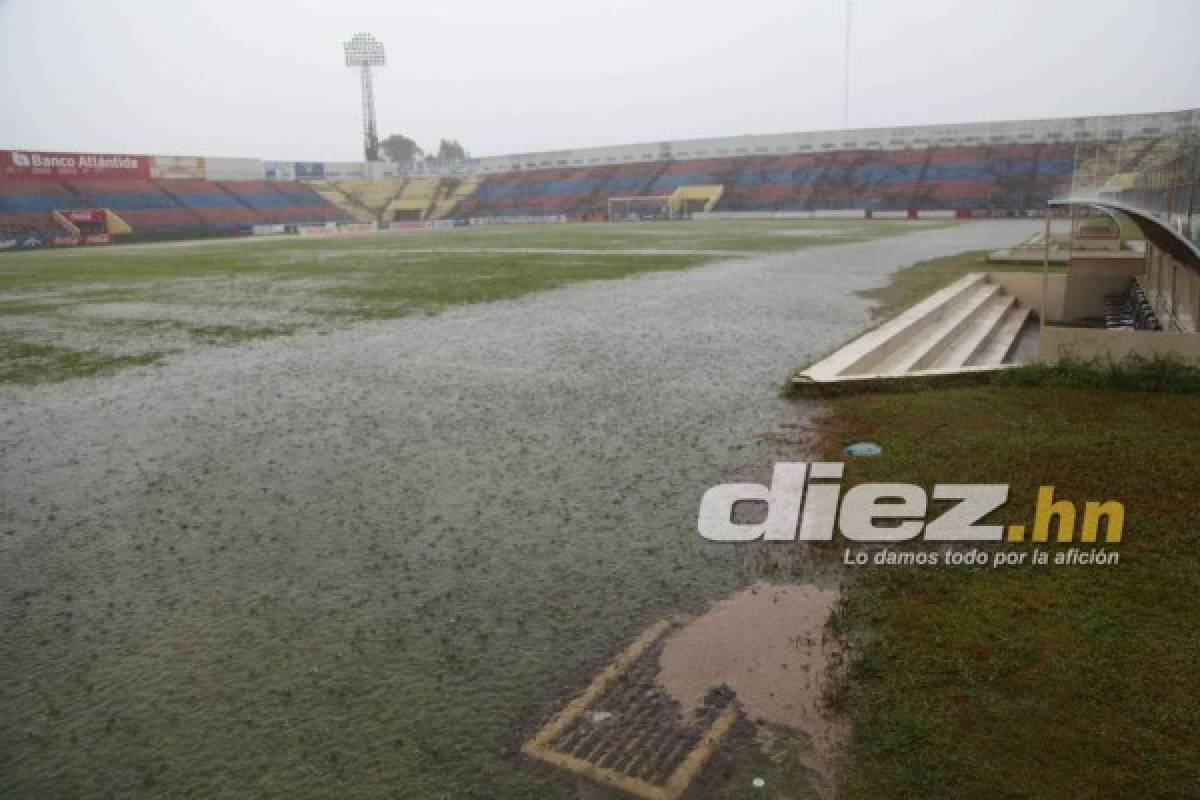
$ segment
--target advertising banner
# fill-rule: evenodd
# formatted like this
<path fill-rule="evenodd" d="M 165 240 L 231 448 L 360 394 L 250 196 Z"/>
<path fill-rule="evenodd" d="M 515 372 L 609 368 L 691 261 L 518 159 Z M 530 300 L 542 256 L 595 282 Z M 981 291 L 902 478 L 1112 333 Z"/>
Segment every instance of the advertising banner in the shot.
<path fill-rule="evenodd" d="M 323 165 L 323 173 L 324 177 L 338 179 L 345 178 L 362 179 L 367 177 L 367 170 L 365 162 L 325 162 Z"/>
<path fill-rule="evenodd" d="M 325 177 L 324 162 L 294 162 L 294 177 L 299 180 L 322 179 Z"/>
<path fill-rule="evenodd" d="M 286 225 L 282 224 L 260 224 L 252 226 L 252 233 L 255 235 L 280 235 L 286 233 Z"/>
<path fill-rule="evenodd" d="M 324 225 L 315 225 L 299 226 L 297 232 L 303 236 L 321 236 L 336 235 L 338 232 L 337 224 L 332 223 Z"/>
<path fill-rule="evenodd" d="M 159 179 L 181 179 L 202 180 L 207 178 L 205 158 L 199 157 L 151 156 L 150 161 L 150 173 L 152 178 Z"/>
<path fill-rule="evenodd" d="M 269 161 L 264 161 L 264 177 L 268 180 L 295 180 L 297 176 L 295 162 Z"/>
<path fill-rule="evenodd" d="M 67 219 L 72 222 L 98 223 L 105 221 L 104 211 L 101 209 L 79 209 L 77 210 L 67 210 L 59 212 Z"/>
<path fill-rule="evenodd" d="M 264 176 L 263 162 L 259 159 L 253 158 L 206 158 L 205 163 L 207 180 L 262 180 Z"/>
<path fill-rule="evenodd" d="M 128 155 L 0 150 L 0 177 L 19 179 L 144 179 L 149 177 L 149 157 L 142 155 Z"/>
<path fill-rule="evenodd" d="M 103 234 L 65 235 L 56 235 L 50 239 L 51 246 L 67 246 L 103 244 L 110 244 L 114 241 L 110 234 L 105 233 Z"/>

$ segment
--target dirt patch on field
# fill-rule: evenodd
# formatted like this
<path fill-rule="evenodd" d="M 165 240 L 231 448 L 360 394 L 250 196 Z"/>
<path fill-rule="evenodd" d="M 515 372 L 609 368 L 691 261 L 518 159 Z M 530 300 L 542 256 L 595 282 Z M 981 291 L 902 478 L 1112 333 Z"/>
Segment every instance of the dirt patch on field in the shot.
<path fill-rule="evenodd" d="M 760 582 L 714 605 L 710 610 L 667 640 L 662 651 L 659 681 L 685 710 L 701 706 L 706 695 L 716 687 L 728 686 L 749 718 L 761 726 L 780 725 L 800 731 L 811 740 L 811 752 L 806 755 L 805 764 L 831 782 L 833 760 L 848 730 L 844 722 L 826 711 L 824 697 L 842 662 L 842 652 L 836 638 L 827 630 L 827 622 L 840 597 L 839 588 L 810 585 L 776 586 Z"/>

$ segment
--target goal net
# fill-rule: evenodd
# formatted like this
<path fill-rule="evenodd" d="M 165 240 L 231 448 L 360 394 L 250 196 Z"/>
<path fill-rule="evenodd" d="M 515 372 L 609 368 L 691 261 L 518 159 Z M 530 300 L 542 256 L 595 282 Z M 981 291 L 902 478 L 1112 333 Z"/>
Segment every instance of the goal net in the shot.
<path fill-rule="evenodd" d="M 608 199 L 608 221 L 658 219 L 670 219 L 670 196 L 636 196 L 634 197 L 613 197 Z"/>

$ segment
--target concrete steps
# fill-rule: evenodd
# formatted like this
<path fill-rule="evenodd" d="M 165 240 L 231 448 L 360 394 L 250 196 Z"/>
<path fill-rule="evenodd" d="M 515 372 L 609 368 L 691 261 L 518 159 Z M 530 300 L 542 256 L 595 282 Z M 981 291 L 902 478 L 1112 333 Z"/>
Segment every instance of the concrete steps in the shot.
<path fill-rule="evenodd" d="M 937 292 L 886 323 L 860 337 L 802 373 L 798 380 L 809 382 L 837 382 L 967 372 L 1011 366 L 1010 356 L 1030 312 L 981 272 L 967 276 Z"/>
<path fill-rule="evenodd" d="M 964 363 L 968 366 L 995 366 L 1003 364 L 1010 351 L 1012 350 L 1023 327 L 1030 315 L 1031 309 L 1013 306 L 1006 313 L 993 333 Z"/>
<path fill-rule="evenodd" d="M 940 349 L 934 357 L 921 360 L 913 369 L 951 369 L 967 364 L 970 359 L 995 332 L 1010 309 L 1015 306 L 1016 300 L 1000 291 L 997 286 L 997 291 L 962 328 L 959 335 L 943 339 Z"/>
<path fill-rule="evenodd" d="M 950 303 L 944 305 L 933 313 L 931 322 L 917 335 L 908 337 L 906 344 L 892 357 L 879 366 L 878 371 L 890 375 L 901 375 L 914 370 L 931 367 L 943 352 L 957 341 L 963 331 L 969 329 L 974 321 L 1000 290 L 995 284 L 982 283 L 964 292 Z"/>

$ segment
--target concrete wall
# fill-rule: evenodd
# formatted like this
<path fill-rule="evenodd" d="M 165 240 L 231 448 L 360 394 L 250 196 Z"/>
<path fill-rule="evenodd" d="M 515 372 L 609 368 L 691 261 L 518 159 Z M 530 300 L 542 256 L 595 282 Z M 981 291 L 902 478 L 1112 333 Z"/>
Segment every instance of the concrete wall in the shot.
<path fill-rule="evenodd" d="M 1056 321 L 1072 322 L 1089 318 L 1095 319 L 1103 318 L 1105 295 L 1123 292 L 1129 285 L 1130 275 L 1081 275 L 1069 274 L 1066 279 L 1063 309 Z"/>
<path fill-rule="evenodd" d="M 1138 136 L 1156 136 L 1200 129 L 1200 110 L 1192 109 L 1178 112 L 943 125 L 936 125 L 736 136 L 732 137 L 666 141 L 603 147 L 523 153 L 477 159 L 478 170 L 486 173 L 559 167 L 753 155 L 878 149 L 883 150 L 918 148 L 933 146 L 961 146 L 1020 143 L 1089 141 L 1113 141 Z"/>
<path fill-rule="evenodd" d="M 262 160 L 255 158 L 205 158 L 207 178 L 211 180 L 262 180 L 264 176 L 264 169 Z"/>
<path fill-rule="evenodd" d="M 324 162 L 324 177 L 328 179 L 363 179 L 367 177 L 368 173 L 367 162 Z"/>
<path fill-rule="evenodd" d="M 1143 286 L 1164 328 L 1194 334 L 1200 327 L 1200 273 L 1184 264 L 1169 254 L 1148 242 L 1146 258 L 1147 268 Z"/>
<path fill-rule="evenodd" d="M 458 162 L 418 162 L 412 165 L 398 165 L 387 162 L 312 162 L 323 164 L 325 176 L 336 178 L 381 178 L 423 174 L 436 175 L 462 175 L 563 167 L 745 156 L 827 152 L 845 150 L 901 150 L 913 148 L 1075 142 L 1112 141 L 1139 136 L 1158 136 L 1200 130 L 1200 109 L 1172 112 L 1092 117 L 858 129 L 774 134 L 755 134 L 727 137 L 668 141 L 512 154 L 470 159 Z M 297 176 L 293 161 L 228 158 L 208 158 L 207 165 L 208 178 L 216 180 L 262 179 L 291 180 Z"/>
<path fill-rule="evenodd" d="M 844 210 L 784 211 L 728 211 L 696 212 L 691 217 L 696 220 L 745 219 L 864 219 L 864 211 L 856 209 Z"/>
<path fill-rule="evenodd" d="M 1103 317 L 1105 295 L 1122 292 L 1132 277 L 1143 278 L 1146 272 L 1146 258 L 1141 254 L 1125 251 L 1118 254 L 1097 253 L 1071 257 L 1069 273 L 1048 273 L 1046 280 L 1046 308 L 1043 309 L 1043 281 L 1041 271 L 989 273 L 989 279 L 998 284 L 1022 304 L 1031 308 L 1042 318 L 1054 323 L 1069 323 L 1088 318 Z"/>
<path fill-rule="evenodd" d="M 1043 307 L 1043 277 L 1041 272 L 990 272 L 989 279 L 1003 288 L 1005 292 L 1016 297 L 1021 304 L 1032 309 L 1041 318 L 1051 323 L 1069 324 L 1087 318 L 1103 318 L 1105 295 L 1121 292 L 1128 286 L 1129 275 L 1081 275 L 1057 273 L 1047 273 L 1045 280 L 1045 307 Z"/>
<path fill-rule="evenodd" d="M 289 161 L 264 161 L 264 166 L 265 178 L 268 180 L 295 180 L 295 162 Z"/>
<path fill-rule="evenodd" d="M 1039 359 L 1051 363 L 1068 356 L 1086 360 L 1095 358 L 1120 361 L 1135 353 L 1144 356 L 1171 355 L 1200 363 L 1200 335 L 1197 331 L 1197 320 L 1200 316 L 1200 275 L 1148 242 L 1146 255 L 1130 254 L 1126 258 L 1092 254 L 1072 258 L 1070 273 L 1047 276 L 1045 320 L 1039 339 Z M 1103 316 L 1105 295 L 1122 292 L 1132 276 L 1139 280 L 1166 330 L 1160 331 L 1118 330 L 1071 326 L 1072 321 Z M 1042 303 L 1042 277 L 1040 273 L 990 273 L 989 277 L 1024 304 L 1040 312 Z"/>
<path fill-rule="evenodd" d="M 1144 254 L 1131 251 L 1123 251 L 1111 253 L 1089 253 L 1081 256 L 1077 251 L 1070 256 L 1070 272 L 1074 275 L 1122 276 L 1126 278 L 1142 276 L 1146 270 L 1146 259 Z"/>
<path fill-rule="evenodd" d="M 1144 356 L 1171 355 L 1191 361 L 1200 361 L 1200 336 L 1195 334 L 1154 331 L 1129 331 L 1067 327 L 1048 325 L 1042 329 L 1039 342 L 1039 359 L 1053 363 L 1067 356 L 1089 361 L 1095 358 L 1120 361 L 1135 353 Z"/>
<path fill-rule="evenodd" d="M 1043 273 L 1032 272 L 988 272 L 988 279 L 999 286 L 1008 294 L 1014 296 L 1021 305 L 1030 308 L 1038 317 L 1057 320 L 1062 318 L 1067 276 L 1061 273 L 1050 273 L 1045 276 L 1045 291 L 1043 295 Z M 1046 301 L 1043 308 L 1043 296 Z"/>
<path fill-rule="evenodd" d="M 1050 322 L 1068 324 L 1087 318 L 1103 318 L 1105 295 L 1121 292 L 1128 286 L 1129 275 L 1081 275 L 1057 273 L 1048 273 L 1045 278 L 1045 303 L 1043 308 L 1043 276 L 1041 272 L 988 272 L 988 278 L 1017 299 L 1020 304 L 1033 310 L 1037 316 Z"/>
<path fill-rule="evenodd" d="M 876 128 L 772 134 L 755 134 L 727 137 L 666 141 L 522 153 L 469 159 L 459 162 L 417 162 L 411 165 L 397 165 L 386 162 L 359 163 L 360 174 L 352 174 L 351 162 L 325 162 L 325 169 L 340 173 L 332 177 L 401 177 L 409 175 L 457 175 L 616 164 L 761 155 L 832 152 L 846 150 L 899 150 L 937 146 L 980 146 L 984 145 L 1111 141 L 1140 136 L 1159 136 L 1200 129 L 1200 109 L 1173 112 L 1074 118 Z"/>

